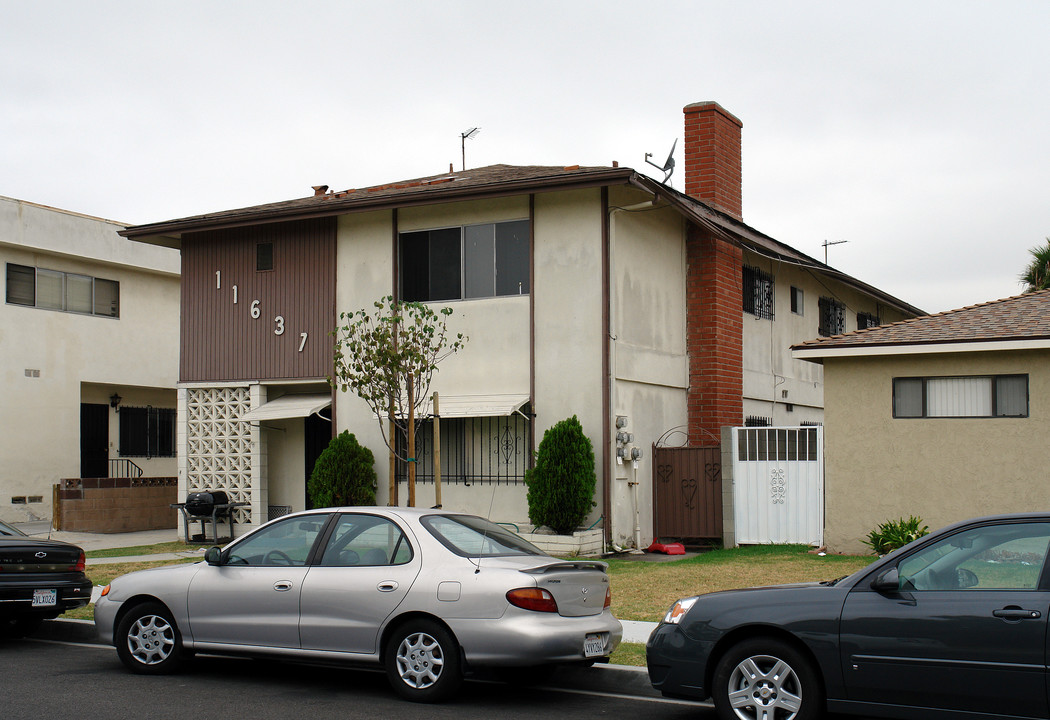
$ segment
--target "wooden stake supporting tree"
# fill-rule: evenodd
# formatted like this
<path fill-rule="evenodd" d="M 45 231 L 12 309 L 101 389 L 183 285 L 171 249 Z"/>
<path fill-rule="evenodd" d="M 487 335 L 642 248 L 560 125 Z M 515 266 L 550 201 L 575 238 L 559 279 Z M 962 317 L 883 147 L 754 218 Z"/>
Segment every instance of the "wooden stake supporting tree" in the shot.
<path fill-rule="evenodd" d="M 451 308 L 434 309 L 419 302 L 399 302 L 389 295 L 373 303 L 374 312 L 363 310 L 340 314 L 339 325 L 334 332 L 334 374 L 330 384 L 343 392 L 353 392 L 365 401 L 379 420 L 382 436 L 393 457 L 408 463 L 408 505 L 415 506 L 416 451 L 415 446 L 416 430 L 429 418 L 430 386 L 433 374 L 442 360 L 462 349 L 469 338 L 460 333 L 450 336 L 446 321 L 453 312 Z M 389 501 L 396 505 L 396 488 L 392 488 Z M 399 453 L 398 438 L 404 439 L 404 451 Z"/>

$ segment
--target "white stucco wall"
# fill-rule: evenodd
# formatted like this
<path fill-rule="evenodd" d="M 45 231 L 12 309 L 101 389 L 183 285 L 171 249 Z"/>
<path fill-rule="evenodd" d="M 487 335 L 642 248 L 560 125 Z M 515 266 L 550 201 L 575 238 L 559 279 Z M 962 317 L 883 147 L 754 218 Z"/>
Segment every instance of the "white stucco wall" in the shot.
<path fill-rule="evenodd" d="M 773 425 L 784 426 L 823 421 L 824 393 L 823 367 L 817 364 L 792 358 L 790 346 L 817 338 L 819 321 L 818 303 L 821 296 L 835 298 L 844 304 L 844 333 L 857 330 L 857 313 L 864 312 L 878 315 L 883 323 L 895 322 L 905 318 L 902 314 L 879 304 L 872 298 L 825 276 L 818 279 L 802 268 L 745 251 L 743 263 L 756 267 L 774 277 L 774 320 L 765 319 L 743 312 L 743 368 L 744 416 L 773 417 Z M 791 311 L 791 286 L 803 290 L 802 314 Z"/>
<path fill-rule="evenodd" d="M 635 439 L 627 449 L 638 448 L 643 452 L 640 462 L 615 462 L 615 444 L 609 458 L 612 479 L 610 520 L 612 541 L 624 547 L 636 543 L 645 548 L 653 541 L 652 445 L 663 437 L 666 444 L 682 445 L 687 423 L 688 359 L 686 355 L 686 265 L 683 221 L 678 214 L 666 208 L 658 209 L 613 210 L 610 216 L 612 318 L 612 415 L 628 417 L 627 430 Z M 648 198 L 636 191 L 617 190 L 609 195 L 612 207 L 632 207 Z"/>
<path fill-rule="evenodd" d="M 51 517 L 51 487 L 61 479 L 80 476 L 80 402 L 106 403 L 114 392 L 127 399 L 123 402 L 174 408 L 179 348 L 179 257 L 177 251 L 134 243 L 118 236 L 119 224 L 0 196 L 0 264 L 6 269 L 7 262 L 114 280 L 120 283 L 120 318 L 76 314 L 5 303 L 0 306 L 0 424 L 0 518 L 14 521 Z M 176 471 L 174 458 L 147 462 L 150 474 L 174 476 Z M 115 412 L 110 415 L 110 458 L 117 457 L 118 428 Z M 11 505 L 13 496 L 42 496 L 43 503 L 27 505 Z"/>

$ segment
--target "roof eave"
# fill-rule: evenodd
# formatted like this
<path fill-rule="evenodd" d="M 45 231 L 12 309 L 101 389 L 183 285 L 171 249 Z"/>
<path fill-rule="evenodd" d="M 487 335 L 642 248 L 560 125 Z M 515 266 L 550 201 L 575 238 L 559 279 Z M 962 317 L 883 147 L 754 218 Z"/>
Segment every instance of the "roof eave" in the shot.
<path fill-rule="evenodd" d="M 812 346 L 792 346 L 792 358 L 821 363 L 826 359 L 843 359 L 867 357 L 913 355 L 946 354 L 1003 351 L 1044 350 L 1050 349 L 1050 338 L 1045 337 L 1018 339 L 1000 338 L 977 339 L 961 341 L 947 341 L 868 343 L 861 345 L 836 345 L 832 343 Z"/>
<path fill-rule="evenodd" d="M 183 233 L 328 217 L 351 213 L 427 205 L 567 189 L 577 189 L 627 183 L 636 172 L 629 168 L 611 168 L 605 171 L 575 175 L 549 176 L 463 187 L 436 186 L 426 191 L 344 199 L 327 199 L 317 206 L 288 208 L 248 209 L 242 214 L 235 214 L 224 217 L 204 216 L 128 227 L 118 233 L 130 239 L 159 244 L 162 237 L 170 241 L 181 237 Z"/>

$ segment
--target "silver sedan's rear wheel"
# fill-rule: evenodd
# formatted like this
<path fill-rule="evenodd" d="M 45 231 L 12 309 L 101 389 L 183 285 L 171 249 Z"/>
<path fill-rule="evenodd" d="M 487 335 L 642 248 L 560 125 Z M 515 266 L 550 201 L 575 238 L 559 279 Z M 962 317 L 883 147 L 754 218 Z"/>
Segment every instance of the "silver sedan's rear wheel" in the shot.
<path fill-rule="evenodd" d="M 824 711 L 821 684 L 810 662 L 794 648 L 783 642 L 770 638 L 755 638 L 740 643 L 730 649 L 719 661 L 714 678 L 713 699 L 720 717 L 724 720 L 809 720 L 819 717 Z"/>
<path fill-rule="evenodd" d="M 181 664 L 182 658 L 181 636 L 167 608 L 157 603 L 143 603 L 133 608 L 124 616 L 119 624 L 115 638 L 118 655 L 124 664 L 133 672 L 144 674 L 160 674 L 174 671 Z"/>
<path fill-rule="evenodd" d="M 458 644 L 449 632 L 441 625 L 428 619 L 410 620 L 396 629 L 389 637 L 386 648 L 384 661 L 389 681 L 395 691 L 403 698 L 418 702 L 437 702 L 445 699 L 457 690 L 462 680 L 462 675 Z"/>

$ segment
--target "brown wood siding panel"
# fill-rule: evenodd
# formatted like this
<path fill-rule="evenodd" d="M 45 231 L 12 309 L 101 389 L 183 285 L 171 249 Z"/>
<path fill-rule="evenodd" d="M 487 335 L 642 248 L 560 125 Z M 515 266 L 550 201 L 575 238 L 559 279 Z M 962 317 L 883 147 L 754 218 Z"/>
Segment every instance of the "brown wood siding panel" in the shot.
<path fill-rule="evenodd" d="M 192 382 L 324 378 L 330 374 L 332 351 L 331 331 L 335 328 L 335 270 L 336 224 L 333 218 L 187 234 L 182 241 L 181 332 L 180 382 Z M 256 271 L 256 245 L 273 242 L 273 271 Z M 276 336 L 275 316 L 284 317 L 284 333 Z M 259 300 L 259 318 L 252 318 L 250 312 L 254 300 Z M 307 333 L 306 345 L 299 351 L 302 332 Z M 216 271 L 220 271 L 220 286 L 216 288 Z M 235 305 L 233 286 L 237 286 Z"/>

